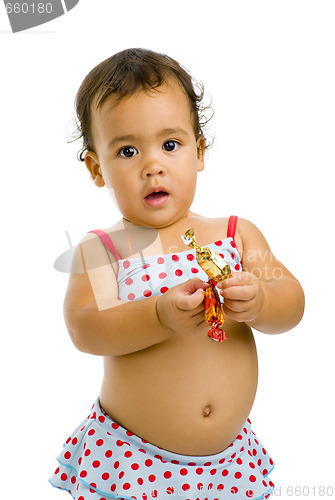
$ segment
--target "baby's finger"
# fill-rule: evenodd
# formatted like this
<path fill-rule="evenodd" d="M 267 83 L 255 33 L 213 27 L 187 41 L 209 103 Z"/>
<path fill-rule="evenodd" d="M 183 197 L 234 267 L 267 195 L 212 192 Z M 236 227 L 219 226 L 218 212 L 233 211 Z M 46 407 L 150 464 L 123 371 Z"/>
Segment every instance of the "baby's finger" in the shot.
<path fill-rule="evenodd" d="M 234 286 L 238 286 L 250 284 L 253 282 L 253 275 L 247 272 L 243 272 L 232 273 L 232 277 L 225 280 L 221 282 L 219 282 L 217 286 L 222 289 L 225 289 L 230 288 Z"/>
<path fill-rule="evenodd" d="M 197 324 L 199 324 L 205 321 L 204 311 L 203 310 L 199 312 L 196 313 L 198 314 L 193 315 L 192 318 L 195 322 Z"/>
<path fill-rule="evenodd" d="M 232 273 L 231 277 L 222 281 L 217 284 L 217 287 L 222 289 L 232 287 L 230 286 L 234 286 L 239 283 L 239 281 L 238 274 L 241 274 L 239 273 Z"/>
<path fill-rule="evenodd" d="M 245 301 L 253 299 L 255 294 L 254 291 L 254 286 L 252 285 L 246 285 L 242 286 L 234 286 L 230 288 L 222 289 L 220 293 L 224 299 Z"/>
<path fill-rule="evenodd" d="M 185 310 L 192 310 L 194 309 L 202 303 L 204 299 L 204 291 L 201 287 L 191 294 L 192 295 L 181 294 L 177 297 L 176 302 L 175 302 L 178 309 Z"/>
<path fill-rule="evenodd" d="M 248 320 L 248 313 L 246 312 L 239 312 L 241 311 L 236 312 L 231 309 L 227 307 L 223 307 L 224 313 L 226 317 L 228 317 L 232 320 L 239 322 L 243 322 Z"/>
<path fill-rule="evenodd" d="M 201 303 L 192 310 L 192 315 L 195 316 L 198 314 L 203 314 L 205 309 L 204 306 L 204 301 L 201 302 Z"/>
<path fill-rule="evenodd" d="M 237 300 L 225 300 L 223 307 L 224 313 L 228 315 L 229 316 L 231 316 L 231 312 L 240 314 L 244 313 L 248 310 L 246 302 Z"/>
<path fill-rule="evenodd" d="M 190 295 L 194 293 L 198 290 L 200 289 L 204 290 L 209 287 L 209 284 L 205 282 L 198 278 L 193 278 L 189 280 L 180 285 L 180 290 L 185 293 L 185 294 Z"/>

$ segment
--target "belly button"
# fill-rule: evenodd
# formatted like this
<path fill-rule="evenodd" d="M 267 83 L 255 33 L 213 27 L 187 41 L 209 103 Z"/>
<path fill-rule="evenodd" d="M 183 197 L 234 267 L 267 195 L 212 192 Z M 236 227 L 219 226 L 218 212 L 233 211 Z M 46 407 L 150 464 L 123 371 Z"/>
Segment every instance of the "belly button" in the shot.
<path fill-rule="evenodd" d="M 212 412 L 212 409 L 210 405 L 207 405 L 203 410 L 203 415 L 204 417 L 208 417 Z"/>

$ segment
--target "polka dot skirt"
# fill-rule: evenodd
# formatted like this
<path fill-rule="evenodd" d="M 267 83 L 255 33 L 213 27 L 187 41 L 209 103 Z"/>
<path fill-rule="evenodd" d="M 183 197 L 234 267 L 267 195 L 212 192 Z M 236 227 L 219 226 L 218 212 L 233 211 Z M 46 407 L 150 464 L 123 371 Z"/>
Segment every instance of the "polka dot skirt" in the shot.
<path fill-rule="evenodd" d="M 200 267 L 197 262 L 195 250 L 190 249 L 183 252 L 172 254 L 160 255 L 119 260 L 118 285 L 120 299 L 126 301 L 140 300 L 153 295 L 160 295 L 175 286 L 192 278 L 197 277 L 204 281 L 208 281 L 208 276 Z M 217 251 L 229 265 L 233 271 L 242 271 L 241 261 L 234 240 L 230 237 L 212 243 L 206 246 Z"/>
<path fill-rule="evenodd" d="M 274 466 L 272 460 L 251 429 L 251 423 L 248 419 L 233 443 L 223 452 L 210 456 L 195 457 L 175 454 L 154 446 L 128 431 L 112 420 L 102 409 L 97 398 L 90 414 L 68 439 L 61 454 L 57 458 L 59 466 L 49 481 L 53 486 L 68 491 L 75 500 L 106 500 L 112 498 L 147 500 L 154 498 L 171 500 L 175 497 L 188 500 L 256 499 L 269 498 L 274 487 L 268 476 Z"/>

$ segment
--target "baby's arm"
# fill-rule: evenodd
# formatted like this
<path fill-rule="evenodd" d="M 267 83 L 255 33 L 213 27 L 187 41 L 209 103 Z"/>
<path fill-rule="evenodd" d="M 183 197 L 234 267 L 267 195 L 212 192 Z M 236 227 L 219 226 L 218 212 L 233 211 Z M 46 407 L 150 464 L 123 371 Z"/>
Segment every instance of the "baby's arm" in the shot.
<path fill-rule="evenodd" d="M 243 272 L 234 273 L 232 278 L 220 283 L 221 293 L 225 300 L 224 309 L 227 316 L 234 320 L 246 323 L 250 326 L 264 333 L 281 333 L 294 327 L 302 319 L 304 308 L 304 294 L 301 286 L 294 276 L 274 257 L 266 240 L 258 228 L 248 221 L 239 218 L 238 231 L 242 241 L 243 251 Z"/>
<path fill-rule="evenodd" d="M 93 354 L 109 356 L 127 354 L 147 348 L 168 339 L 179 330 L 194 331 L 200 323 L 204 323 L 203 303 L 203 292 L 198 290 L 208 286 L 200 280 L 194 279 L 172 288 L 159 298 L 155 296 L 132 302 L 125 302 L 117 299 L 118 295 L 117 283 L 115 273 L 104 246 L 96 235 L 90 234 L 83 239 L 77 249 L 73 259 L 72 268 L 64 303 L 64 312 L 65 320 L 69 333 L 74 344 L 79 350 Z"/>

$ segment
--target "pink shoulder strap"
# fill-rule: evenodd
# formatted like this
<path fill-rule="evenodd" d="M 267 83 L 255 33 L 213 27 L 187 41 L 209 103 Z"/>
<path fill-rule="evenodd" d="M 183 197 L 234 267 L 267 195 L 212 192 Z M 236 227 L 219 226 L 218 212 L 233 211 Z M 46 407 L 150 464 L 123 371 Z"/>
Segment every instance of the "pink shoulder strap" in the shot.
<path fill-rule="evenodd" d="M 234 241 L 235 237 L 236 231 L 237 226 L 238 216 L 230 216 L 228 226 L 227 233 L 227 238 L 232 237 Z"/>
<path fill-rule="evenodd" d="M 101 240 L 105 246 L 115 257 L 117 261 L 121 260 L 121 258 L 116 249 L 112 241 L 108 235 L 108 234 L 101 230 L 97 229 L 96 230 L 92 230 L 88 232 L 91 233 L 95 233 Z"/>

